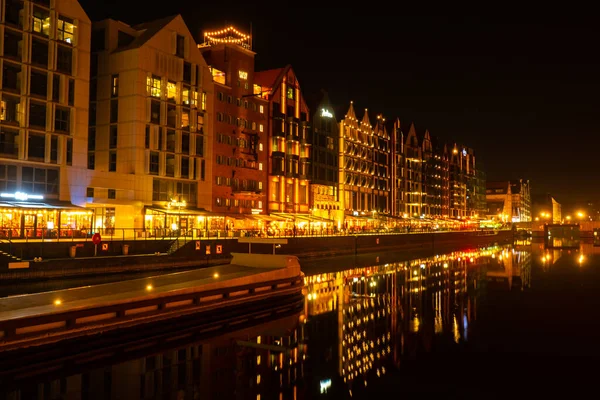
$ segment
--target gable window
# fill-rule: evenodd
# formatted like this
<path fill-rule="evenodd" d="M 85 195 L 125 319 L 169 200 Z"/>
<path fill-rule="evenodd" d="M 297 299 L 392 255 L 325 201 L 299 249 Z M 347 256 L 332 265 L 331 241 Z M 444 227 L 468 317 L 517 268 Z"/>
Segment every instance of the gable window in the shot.
<path fill-rule="evenodd" d="M 177 35 L 176 42 L 176 56 L 183 58 L 184 57 L 185 41 L 185 37 L 181 35 Z"/>
<path fill-rule="evenodd" d="M 148 78 L 147 77 L 147 82 L 148 90 L 149 94 L 153 97 L 159 97 L 160 99 L 161 93 L 161 78 L 157 76 L 153 76 Z"/>
<path fill-rule="evenodd" d="M 47 85 L 48 87 L 47 78 L 47 73 L 45 72 L 34 70 L 32 68 L 30 78 L 30 91 L 32 95 L 36 95 L 45 98 L 47 97 Z"/>
<path fill-rule="evenodd" d="M 33 31 L 37 33 L 41 34 L 45 36 L 49 36 L 50 20 L 49 12 L 48 11 L 38 7 L 34 7 L 33 12 L 32 20 L 33 24 Z"/>
<path fill-rule="evenodd" d="M 4 56 L 6 56 L 20 60 L 21 60 L 23 38 L 21 32 L 14 32 L 11 30 L 5 28 L 4 35 Z"/>
<path fill-rule="evenodd" d="M 117 152 L 115 151 L 110 151 L 109 154 L 109 172 L 116 172 L 117 168 Z"/>
<path fill-rule="evenodd" d="M 70 108 L 56 107 L 55 114 L 55 131 L 63 132 L 68 133 L 70 132 Z"/>
<path fill-rule="evenodd" d="M 28 142 L 28 159 L 30 160 L 43 161 L 45 157 L 45 145 L 46 139 L 44 134 L 39 134 L 29 133 Z"/>
<path fill-rule="evenodd" d="M 18 124 L 20 120 L 20 98 L 15 96 L 10 96 L 6 94 L 2 94 L 2 99 L 0 103 L 0 120 L 4 123 Z"/>
<path fill-rule="evenodd" d="M 14 158 L 18 158 L 19 142 L 19 131 L 17 130 L 8 129 L 4 127 L 0 127 L 0 153 L 3 157 Z"/>
<path fill-rule="evenodd" d="M 111 96 L 114 97 L 118 96 L 119 76 L 117 73 L 116 75 L 112 75 L 111 82 Z"/>
<path fill-rule="evenodd" d="M 46 107 L 45 103 L 39 103 L 31 101 L 29 109 L 29 122 L 30 126 L 45 129 L 46 127 Z"/>
<path fill-rule="evenodd" d="M 174 82 L 170 82 L 170 80 L 167 84 L 167 100 L 172 102 L 176 102 L 176 85 Z"/>
<path fill-rule="evenodd" d="M 63 16 L 58 16 L 58 22 L 57 26 L 58 30 L 57 35 L 57 39 L 65 42 L 71 44 L 73 43 L 74 33 L 74 28 L 73 21 Z"/>
<path fill-rule="evenodd" d="M 36 64 L 46 68 L 48 67 L 48 42 L 44 40 L 38 39 L 33 39 L 31 42 L 31 60 L 32 64 Z"/>
<path fill-rule="evenodd" d="M 157 152 L 150 152 L 149 163 L 149 174 L 154 175 L 158 175 L 159 171 L 159 153 Z"/>
<path fill-rule="evenodd" d="M 72 73 L 72 48 L 58 45 L 57 48 L 57 71 L 65 73 L 71 75 Z"/>
<path fill-rule="evenodd" d="M 112 125 L 110 126 L 109 135 L 109 149 L 113 149 L 117 148 L 118 134 L 118 130 L 117 125 Z"/>

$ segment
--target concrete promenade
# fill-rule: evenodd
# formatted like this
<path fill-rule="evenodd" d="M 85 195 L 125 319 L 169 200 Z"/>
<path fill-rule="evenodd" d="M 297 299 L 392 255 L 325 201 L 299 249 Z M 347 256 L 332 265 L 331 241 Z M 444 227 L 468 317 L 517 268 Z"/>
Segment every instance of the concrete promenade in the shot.
<path fill-rule="evenodd" d="M 281 255 L 263 255 L 233 254 L 232 264 L 106 284 L 4 298 L 0 299 L 0 350 L 16 342 L 27 342 L 62 338 L 68 335 L 103 331 L 142 321 L 147 322 L 195 312 L 206 312 L 231 305 L 249 304 L 258 299 L 273 298 L 300 294 L 303 286 L 302 275 L 297 257 Z"/>

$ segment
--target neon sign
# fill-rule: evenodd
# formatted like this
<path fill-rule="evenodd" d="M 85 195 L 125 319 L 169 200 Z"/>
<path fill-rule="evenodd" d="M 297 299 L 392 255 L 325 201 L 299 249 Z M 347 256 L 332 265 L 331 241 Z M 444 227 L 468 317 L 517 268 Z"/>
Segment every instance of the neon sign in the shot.
<path fill-rule="evenodd" d="M 41 195 L 30 195 L 26 193 L 20 192 L 16 192 L 14 193 L 2 193 L 1 192 L 0 197 L 5 198 L 13 198 L 16 200 L 23 201 L 27 201 L 31 199 L 39 200 L 43 200 L 44 197 Z"/>
<path fill-rule="evenodd" d="M 333 118 L 333 114 L 329 111 L 324 109 L 324 108 L 322 109 L 321 110 L 321 117 Z"/>

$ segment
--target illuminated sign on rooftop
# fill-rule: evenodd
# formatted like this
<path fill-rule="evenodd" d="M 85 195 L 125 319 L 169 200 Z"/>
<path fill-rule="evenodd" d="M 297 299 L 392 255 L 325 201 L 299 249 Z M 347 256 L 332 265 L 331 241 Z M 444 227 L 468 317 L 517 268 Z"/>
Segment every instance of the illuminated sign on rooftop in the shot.
<path fill-rule="evenodd" d="M 321 110 L 321 117 L 333 118 L 333 114 L 329 111 L 323 108 Z"/>

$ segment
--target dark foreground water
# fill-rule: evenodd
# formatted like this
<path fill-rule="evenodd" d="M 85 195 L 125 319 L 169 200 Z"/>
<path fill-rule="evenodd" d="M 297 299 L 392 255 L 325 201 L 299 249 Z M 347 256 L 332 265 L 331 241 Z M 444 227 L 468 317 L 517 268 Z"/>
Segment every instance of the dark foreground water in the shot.
<path fill-rule="evenodd" d="M 543 245 L 534 243 L 510 247 L 493 247 L 407 261 L 389 262 L 383 254 L 378 264 L 376 256 L 359 258 L 355 268 L 352 259 L 329 260 L 326 264 L 306 265 L 307 291 L 303 310 L 224 333 L 206 334 L 203 339 L 190 343 L 177 342 L 178 326 L 173 325 L 167 338 L 154 337 L 151 332 L 140 332 L 138 338 L 124 348 L 99 341 L 95 354 L 77 355 L 75 349 L 48 351 L 49 360 L 43 354 L 0 387 L 0 399 L 239 399 L 396 398 L 413 395 L 425 398 L 441 395 L 445 398 L 488 398 L 597 397 L 598 368 L 600 359 L 600 260 L 599 249 L 585 244 L 578 250 L 544 250 Z"/>

